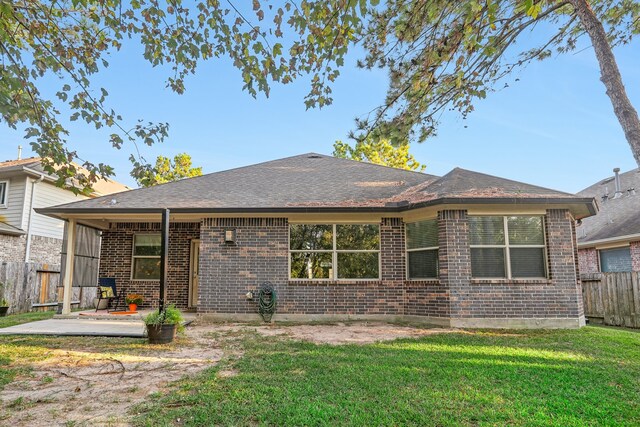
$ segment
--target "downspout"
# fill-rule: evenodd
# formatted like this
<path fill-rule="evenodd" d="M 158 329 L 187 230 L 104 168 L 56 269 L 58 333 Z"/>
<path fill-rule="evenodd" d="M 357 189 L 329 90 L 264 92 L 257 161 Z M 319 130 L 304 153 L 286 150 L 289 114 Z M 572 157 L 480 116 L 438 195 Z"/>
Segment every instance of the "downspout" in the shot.
<path fill-rule="evenodd" d="M 41 173 L 39 178 L 32 181 L 32 187 L 31 192 L 29 214 L 27 226 L 26 248 L 25 253 L 25 262 L 29 262 L 30 254 L 30 250 L 32 234 L 32 226 L 33 208 L 34 200 L 36 185 L 44 180 L 45 175 Z"/>

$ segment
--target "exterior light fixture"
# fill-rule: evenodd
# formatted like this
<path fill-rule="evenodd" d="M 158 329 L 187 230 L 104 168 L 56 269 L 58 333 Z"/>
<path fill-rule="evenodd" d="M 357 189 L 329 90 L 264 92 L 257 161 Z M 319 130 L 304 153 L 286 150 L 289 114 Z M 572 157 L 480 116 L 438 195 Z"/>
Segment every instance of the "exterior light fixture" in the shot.
<path fill-rule="evenodd" d="M 229 229 L 224 231 L 224 240 L 226 244 L 235 244 L 236 242 L 236 230 L 234 229 Z"/>

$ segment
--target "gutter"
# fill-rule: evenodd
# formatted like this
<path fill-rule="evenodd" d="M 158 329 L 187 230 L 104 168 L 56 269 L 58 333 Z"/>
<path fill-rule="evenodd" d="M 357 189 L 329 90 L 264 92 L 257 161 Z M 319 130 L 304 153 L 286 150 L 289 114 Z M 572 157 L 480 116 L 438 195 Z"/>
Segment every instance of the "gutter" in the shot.
<path fill-rule="evenodd" d="M 185 208 L 169 207 L 172 213 L 272 213 L 345 213 L 349 212 L 364 213 L 400 213 L 420 208 L 444 204 L 510 204 L 517 205 L 540 204 L 552 205 L 557 204 L 585 205 L 592 216 L 598 212 L 593 198 L 572 198 L 454 198 L 444 198 L 412 204 L 406 201 L 388 203 L 384 206 L 326 207 L 318 206 L 310 207 L 298 206 L 290 207 L 220 208 L 211 207 L 207 208 Z M 35 209 L 38 213 L 58 218 L 62 214 L 160 214 L 165 208 L 93 208 L 49 207 Z"/>
<path fill-rule="evenodd" d="M 36 185 L 42 182 L 45 178 L 44 174 L 40 173 L 40 178 L 32 180 L 32 185 L 30 201 L 29 210 L 29 216 L 27 226 L 26 246 L 25 253 L 25 262 L 29 262 L 32 236 L 32 225 L 33 213 L 34 209 L 33 206 L 35 197 Z"/>
<path fill-rule="evenodd" d="M 586 248 L 593 247 L 604 244 L 630 241 L 636 241 L 640 240 L 640 233 L 635 233 L 637 234 L 632 234 L 612 237 L 601 239 L 582 242 L 578 242 L 578 248 Z"/>

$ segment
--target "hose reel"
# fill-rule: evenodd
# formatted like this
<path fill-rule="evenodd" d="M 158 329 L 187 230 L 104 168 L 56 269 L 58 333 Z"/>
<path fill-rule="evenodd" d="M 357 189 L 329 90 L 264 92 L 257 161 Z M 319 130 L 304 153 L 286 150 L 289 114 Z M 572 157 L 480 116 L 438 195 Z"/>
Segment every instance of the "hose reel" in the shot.
<path fill-rule="evenodd" d="M 260 285 L 258 293 L 258 307 L 259 313 L 265 322 L 270 322 L 272 317 L 276 310 L 277 296 L 276 290 L 273 285 L 269 282 L 265 282 Z"/>

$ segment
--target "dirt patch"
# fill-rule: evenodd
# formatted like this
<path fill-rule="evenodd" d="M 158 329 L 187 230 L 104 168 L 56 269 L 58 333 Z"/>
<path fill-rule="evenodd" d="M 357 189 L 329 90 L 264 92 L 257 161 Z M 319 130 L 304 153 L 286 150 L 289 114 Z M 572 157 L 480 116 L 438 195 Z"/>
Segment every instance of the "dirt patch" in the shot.
<path fill-rule="evenodd" d="M 349 344 L 366 344 L 403 338 L 415 338 L 428 335 L 456 332 L 460 330 L 440 328 L 423 328 L 377 323 L 366 323 L 347 324 L 341 323 L 336 324 L 298 325 L 280 325 L 250 326 L 238 324 L 222 325 L 216 330 L 221 331 L 238 331 L 243 330 L 254 331 L 263 336 L 273 336 L 286 337 L 297 340 L 309 341 L 320 344 L 330 344 L 334 345 Z"/>
<path fill-rule="evenodd" d="M 162 390 L 167 383 L 201 370 L 218 362 L 223 356 L 222 350 L 204 336 L 212 330 L 208 327 L 196 327 L 185 330 L 186 338 L 182 339 L 180 344 L 169 347 L 159 346 L 138 354 L 106 354 L 85 348 L 56 350 L 46 360 L 30 364 L 32 370 L 4 388 L 0 395 L 3 410 L 0 414 L 0 424 L 17 426 L 82 425 L 107 425 L 112 426 L 129 425 L 127 413 L 130 407 L 145 400 L 150 394 Z"/>

